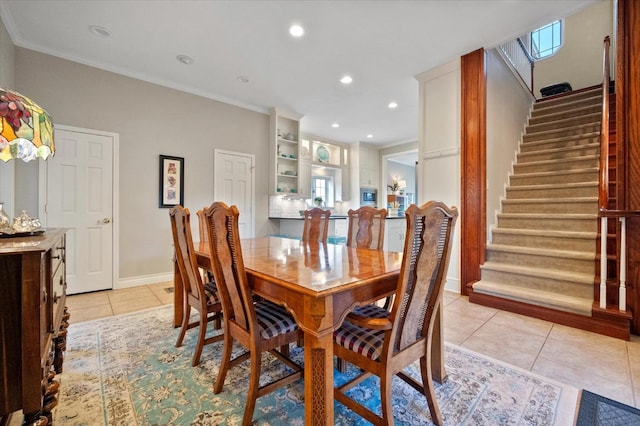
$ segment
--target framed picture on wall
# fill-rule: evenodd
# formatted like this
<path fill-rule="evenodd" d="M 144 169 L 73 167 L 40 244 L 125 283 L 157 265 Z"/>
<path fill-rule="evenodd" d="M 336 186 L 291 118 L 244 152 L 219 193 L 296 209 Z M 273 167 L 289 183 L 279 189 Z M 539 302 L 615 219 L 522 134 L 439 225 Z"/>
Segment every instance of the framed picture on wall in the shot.
<path fill-rule="evenodd" d="M 184 206 L 184 158 L 171 156 L 159 155 L 159 208 L 170 208 L 179 204 Z"/>

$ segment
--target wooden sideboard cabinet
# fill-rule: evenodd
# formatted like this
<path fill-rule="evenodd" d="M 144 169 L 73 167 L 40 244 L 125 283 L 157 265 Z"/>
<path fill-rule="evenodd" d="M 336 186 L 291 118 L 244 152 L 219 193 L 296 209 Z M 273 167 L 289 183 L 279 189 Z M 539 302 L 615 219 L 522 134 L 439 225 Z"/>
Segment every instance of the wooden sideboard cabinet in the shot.
<path fill-rule="evenodd" d="M 24 416 L 24 423 L 41 425 L 51 423 L 51 410 L 56 406 L 59 383 L 54 374 L 62 372 L 63 352 L 65 348 L 69 314 L 65 308 L 66 274 L 66 262 L 65 229 L 49 227 L 43 235 L 14 238 L 0 238 L 0 425 L 13 412 L 22 409 Z"/>

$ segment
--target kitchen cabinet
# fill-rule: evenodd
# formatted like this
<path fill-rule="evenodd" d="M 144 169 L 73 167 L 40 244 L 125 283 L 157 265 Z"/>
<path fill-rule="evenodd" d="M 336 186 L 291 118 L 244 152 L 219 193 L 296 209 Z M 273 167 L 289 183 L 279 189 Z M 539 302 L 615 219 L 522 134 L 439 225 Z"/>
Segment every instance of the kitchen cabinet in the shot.
<path fill-rule="evenodd" d="M 300 146 L 300 122 L 302 115 L 276 108 L 272 108 L 270 118 L 270 195 L 308 195 L 309 189 L 300 185 L 300 158 L 302 153 Z"/>
<path fill-rule="evenodd" d="M 371 188 L 377 188 L 379 181 L 379 154 L 377 149 L 370 148 L 360 145 L 359 149 L 360 171 L 360 187 Z"/>
<path fill-rule="evenodd" d="M 45 418 L 51 423 L 51 411 L 57 404 L 57 397 L 60 384 L 55 378 L 56 373 L 61 374 L 69 315 L 65 306 L 66 294 L 66 257 L 65 230 L 60 228 L 49 228 L 43 235 L 7 238 L 0 241 L 0 328 L 0 423 L 4 425 L 2 417 L 21 409 L 24 415 L 24 424 L 34 424 Z"/>
<path fill-rule="evenodd" d="M 402 218 L 387 219 L 385 225 L 385 237 L 383 250 L 387 251 L 403 252 L 404 248 L 404 243 L 406 232 L 406 217 L 400 217 Z"/>

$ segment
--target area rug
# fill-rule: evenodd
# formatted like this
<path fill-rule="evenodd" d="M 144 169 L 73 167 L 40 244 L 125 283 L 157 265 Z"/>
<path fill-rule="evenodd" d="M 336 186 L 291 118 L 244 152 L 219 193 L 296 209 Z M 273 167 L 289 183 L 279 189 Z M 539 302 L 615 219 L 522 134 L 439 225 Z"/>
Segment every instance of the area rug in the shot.
<path fill-rule="evenodd" d="M 174 348 L 178 330 L 172 327 L 172 305 L 70 326 L 63 372 L 59 377 L 61 381 L 60 402 L 54 414 L 54 425 L 240 425 L 244 409 L 250 363 L 246 362 L 229 371 L 222 394 L 214 395 L 211 388 L 218 371 L 222 343 L 205 346 L 200 366 L 190 367 L 196 333 L 191 329 L 181 348 Z M 572 425 L 579 390 L 447 343 L 445 354 L 448 379 L 443 385 L 436 384 L 437 399 L 446 425 Z M 254 425 L 304 425 L 304 382 L 300 380 L 258 400 L 254 415 Z M 432 425 L 425 398 L 398 379 L 392 383 L 395 425 Z M 378 378 L 370 378 L 351 391 L 354 396 L 379 412 Z M 335 401 L 335 425 L 364 425 L 368 423 L 339 403 Z M 284 367 L 267 353 L 263 359 L 263 380 L 270 380 L 282 373 Z M 344 373 L 335 372 L 335 384 L 343 383 L 356 373 L 353 368 Z M 300 363 L 303 359 L 303 350 L 292 346 L 292 354 Z M 407 370 L 414 376 L 419 377 L 417 364 Z M 243 350 L 235 347 L 236 354 Z"/>
<path fill-rule="evenodd" d="M 580 397 L 579 407 L 576 426 L 615 426 L 640 425 L 640 410 L 630 406 L 594 393 L 590 392 L 586 390 L 582 390 Z"/>

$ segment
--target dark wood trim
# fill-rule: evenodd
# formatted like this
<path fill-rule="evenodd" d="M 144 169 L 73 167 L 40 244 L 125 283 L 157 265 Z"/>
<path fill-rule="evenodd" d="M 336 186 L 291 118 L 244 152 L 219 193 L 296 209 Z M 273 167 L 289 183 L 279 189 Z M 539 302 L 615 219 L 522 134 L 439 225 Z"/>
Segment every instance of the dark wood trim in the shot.
<path fill-rule="evenodd" d="M 622 312 L 618 316 L 608 311 L 601 310 L 594 304 L 591 317 L 557 310 L 492 296 L 474 292 L 472 288 L 469 293 L 469 302 L 491 307 L 498 309 L 548 321 L 566 326 L 626 340 L 630 340 L 629 326 L 630 314 Z"/>
<path fill-rule="evenodd" d="M 467 295 L 472 284 L 480 279 L 480 265 L 485 261 L 486 229 L 486 78 L 485 53 L 484 49 L 479 49 L 461 57 L 461 210 L 461 254 L 460 258 L 461 278 L 461 294 Z"/>
<path fill-rule="evenodd" d="M 638 29 L 640 25 L 640 2 L 633 0 L 618 0 L 617 16 L 618 20 L 616 76 L 616 113 L 617 165 L 616 191 L 619 196 L 617 210 L 640 210 L 640 204 L 640 33 Z M 640 292 L 636 289 L 640 282 L 640 220 L 633 218 L 627 221 L 627 252 L 628 256 L 627 279 L 627 308 L 634 313 L 640 312 Z M 640 333 L 640 315 L 635 314 L 632 320 L 632 333 L 636 334 Z"/>

